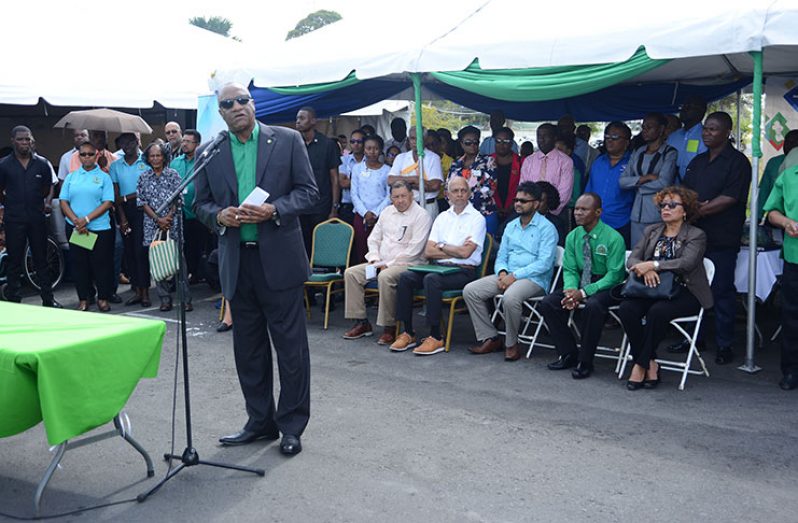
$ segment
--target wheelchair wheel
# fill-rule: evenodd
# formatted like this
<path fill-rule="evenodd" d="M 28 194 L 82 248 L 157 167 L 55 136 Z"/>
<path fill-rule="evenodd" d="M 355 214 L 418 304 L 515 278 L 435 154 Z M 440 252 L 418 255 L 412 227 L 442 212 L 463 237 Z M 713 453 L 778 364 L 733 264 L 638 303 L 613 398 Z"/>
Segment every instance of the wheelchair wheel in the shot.
<path fill-rule="evenodd" d="M 65 266 L 64 254 L 57 242 L 52 237 L 48 237 L 47 242 L 47 266 L 53 290 L 61 282 L 64 276 Z M 36 271 L 29 245 L 26 249 L 25 274 L 29 282 L 36 290 L 40 290 L 40 286 L 36 275 Z"/>

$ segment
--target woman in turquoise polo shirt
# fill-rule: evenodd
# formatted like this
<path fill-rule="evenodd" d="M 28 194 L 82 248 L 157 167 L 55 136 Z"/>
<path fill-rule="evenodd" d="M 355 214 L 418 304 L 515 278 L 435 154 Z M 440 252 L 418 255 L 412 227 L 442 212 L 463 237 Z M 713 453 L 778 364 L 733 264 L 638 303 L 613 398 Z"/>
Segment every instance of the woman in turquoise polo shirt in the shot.
<path fill-rule="evenodd" d="M 81 167 L 68 175 L 64 181 L 60 196 L 60 205 L 67 222 L 65 227 L 67 238 L 71 238 L 73 233 L 79 236 L 92 234 L 97 236 L 93 247 L 75 245 L 71 241 L 69 251 L 70 263 L 79 300 L 78 310 L 85 311 L 89 309 L 89 298 L 93 285 L 97 290 L 97 305 L 100 312 L 110 312 L 108 300 L 113 292 L 113 269 L 114 233 L 111 227 L 109 209 L 113 206 L 114 192 L 112 180 L 97 164 L 97 148 L 89 141 L 80 144 L 78 151 Z"/>

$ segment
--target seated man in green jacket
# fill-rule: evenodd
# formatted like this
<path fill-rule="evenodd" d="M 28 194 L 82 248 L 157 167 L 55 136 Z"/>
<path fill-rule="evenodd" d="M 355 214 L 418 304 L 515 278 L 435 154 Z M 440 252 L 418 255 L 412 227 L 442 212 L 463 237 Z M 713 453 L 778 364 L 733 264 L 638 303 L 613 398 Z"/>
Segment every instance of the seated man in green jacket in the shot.
<path fill-rule="evenodd" d="M 626 275 L 625 266 L 625 244 L 622 235 L 601 221 L 602 205 L 601 199 L 596 193 L 586 193 L 577 199 L 574 211 L 577 227 L 566 237 L 563 261 L 563 290 L 550 294 L 541 301 L 538 309 L 545 321 L 559 355 L 559 359 L 547 365 L 550 370 L 562 370 L 577 366 L 572 372 L 573 379 L 583 379 L 589 377 L 593 369 L 593 359 L 610 306 L 619 303 L 619 292 L 611 292 L 612 288 L 624 281 Z M 581 312 L 581 345 L 578 350 L 574 334 L 568 326 L 569 315 L 583 302 L 585 307 Z"/>

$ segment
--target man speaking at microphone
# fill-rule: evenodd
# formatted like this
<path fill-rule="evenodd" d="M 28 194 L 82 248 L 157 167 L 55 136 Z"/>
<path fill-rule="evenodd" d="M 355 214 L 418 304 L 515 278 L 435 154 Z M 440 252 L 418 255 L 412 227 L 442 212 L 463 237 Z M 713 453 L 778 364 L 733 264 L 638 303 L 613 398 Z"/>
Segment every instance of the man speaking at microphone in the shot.
<path fill-rule="evenodd" d="M 285 128 L 267 126 L 256 122 L 254 102 L 246 88 L 238 84 L 226 84 L 217 94 L 220 113 L 229 130 L 198 151 L 199 163 L 217 147 L 219 152 L 197 176 L 194 209 L 198 219 L 217 232 L 219 239 L 219 269 L 223 295 L 230 301 L 234 328 L 234 355 L 241 388 L 244 395 L 248 420 L 241 431 L 219 439 L 223 445 L 244 445 L 261 439 L 276 440 L 283 433 L 280 449 L 284 455 L 298 454 L 302 450 L 300 438 L 309 420 L 310 386 L 310 366 L 303 300 L 303 285 L 310 273 L 298 217 L 314 207 L 319 195 L 305 145 L 299 133 Z M 272 354 L 269 333 L 277 358 L 281 389 L 276 411 L 273 396 Z M 242 204 L 257 186 L 269 194 L 267 202 L 259 205 Z"/>

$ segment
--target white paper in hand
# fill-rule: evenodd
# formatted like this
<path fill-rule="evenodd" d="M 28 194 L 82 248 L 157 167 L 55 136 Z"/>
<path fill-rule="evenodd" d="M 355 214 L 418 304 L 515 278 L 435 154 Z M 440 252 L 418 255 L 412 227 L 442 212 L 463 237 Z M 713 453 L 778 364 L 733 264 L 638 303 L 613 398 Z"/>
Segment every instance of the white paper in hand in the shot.
<path fill-rule="evenodd" d="M 365 278 L 368 280 L 372 280 L 377 278 L 377 268 L 376 266 L 372 264 L 368 264 L 365 268 Z"/>
<path fill-rule="evenodd" d="M 256 186 L 250 194 L 246 198 L 242 203 L 242 206 L 247 204 L 255 206 L 260 206 L 265 203 L 269 197 L 269 193 L 261 188 Z"/>

